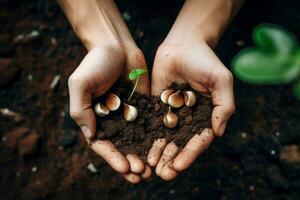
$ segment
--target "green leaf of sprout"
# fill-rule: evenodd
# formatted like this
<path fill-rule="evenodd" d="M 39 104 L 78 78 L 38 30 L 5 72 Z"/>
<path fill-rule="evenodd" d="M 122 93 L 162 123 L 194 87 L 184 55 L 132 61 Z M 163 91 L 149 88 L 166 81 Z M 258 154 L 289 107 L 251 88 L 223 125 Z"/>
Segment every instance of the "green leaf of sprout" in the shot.
<path fill-rule="evenodd" d="M 256 46 L 262 50 L 269 53 L 276 53 L 289 54 L 293 53 L 297 46 L 297 42 L 296 38 L 292 33 L 285 29 L 277 25 L 273 24 L 259 24 L 261 25 L 257 25 L 253 32 L 253 40 Z"/>
<path fill-rule="evenodd" d="M 146 74 L 147 70 L 146 69 L 142 69 L 136 68 L 138 69 L 133 69 L 129 74 L 128 76 L 130 80 L 135 80 L 142 75 Z"/>
<path fill-rule="evenodd" d="M 233 60 L 232 65 L 234 74 L 240 79 L 244 81 L 249 83 L 260 84 L 271 84 L 286 83 L 291 81 L 298 77 L 300 72 L 299 60 L 295 59 L 295 57 L 283 54 L 267 54 L 262 51 L 258 49 L 253 48 L 249 48 L 241 51 Z"/>

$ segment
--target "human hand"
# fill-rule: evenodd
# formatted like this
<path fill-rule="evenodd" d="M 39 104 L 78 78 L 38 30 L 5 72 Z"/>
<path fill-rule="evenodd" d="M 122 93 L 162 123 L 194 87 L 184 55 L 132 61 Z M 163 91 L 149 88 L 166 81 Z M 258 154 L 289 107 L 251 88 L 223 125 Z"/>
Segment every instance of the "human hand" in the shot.
<path fill-rule="evenodd" d="M 168 35 L 156 53 L 152 75 L 152 95 L 158 95 L 173 82 L 182 83 L 188 83 L 191 87 L 200 92 L 211 94 L 214 107 L 212 115 L 212 129 L 206 129 L 192 137 L 183 149 L 179 152 L 178 147 L 172 142 L 166 145 L 166 140 L 163 138 L 156 140 L 149 152 L 147 160 L 150 166 L 156 166 L 156 174 L 166 180 L 170 180 L 176 177 L 179 172 L 187 169 L 200 154 L 205 151 L 213 140 L 215 136 L 222 136 L 225 130 L 227 122 L 235 109 L 233 93 L 233 78 L 231 73 L 222 63 L 215 54 L 212 49 L 217 43 L 221 36 L 223 31 L 244 2 L 244 0 L 230 0 L 226 1 L 212 0 L 186 0 L 173 26 Z"/>
<path fill-rule="evenodd" d="M 180 83 L 188 83 L 191 87 L 200 92 L 211 94 L 214 107 L 212 115 L 212 129 L 206 129 L 202 132 L 193 136 L 183 149 L 179 152 L 177 147 L 174 142 L 167 144 L 164 138 L 155 141 L 148 155 L 148 162 L 150 166 L 156 166 L 156 174 L 166 180 L 170 180 L 176 177 L 179 172 L 187 169 L 200 154 L 205 151 L 213 140 L 215 136 L 222 136 L 228 120 L 234 111 L 235 107 L 233 93 L 233 78 L 231 73 L 221 62 L 206 42 L 200 41 L 185 42 L 175 45 L 163 43 L 159 48 L 156 54 L 152 74 L 152 95 L 160 95 L 161 91 L 167 88 L 173 82 Z"/>
<path fill-rule="evenodd" d="M 137 48 L 124 50 L 121 46 L 105 45 L 103 46 L 98 46 L 90 50 L 78 67 L 71 75 L 68 82 L 70 97 L 70 115 L 80 127 L 91 149 L 99 155 L 115 170 L 123 175 L 125 179 L 132 183 L 138 183 L 143 178 L 147 178 L 151 175 L 151 171 L 150 167 L 144 164 L 138 156 L 131 154 L 125 156 L 117 150 L 115 146 L 110 141 L 93 139 L 96 132 L 96 121 L 94 112 L 92 106 L 92 96 L 100 96 L 107 92 L 121 74 L 127 75 L 132 67 L 146 68 L 146 65 L 144 57 L 141 51 Z M 138 86 L 137 91 L 148 94 L 149 92 L 149 81 L 148 76 L 143 76 Z"/>
<path fill-rule="evenodd" d="M 120 75 L 127 75 L 133 68 L 146 68 L 146 62 L 143 54 L 136 45 L 114 1 L 108 0 L 97 0 L 89 1 L 81 0 L 77 1 L 67 0 L 59 0 L 58 2 L 65 13 L 77 36 L 82 42 L 89 52 L 85 57 L 79 66 L 69 78 L 70 106 L 70 112 L 71 116 L 81 128 L 90 147 L 106 161 L 114 169 L 125 177 L 125 179 L 132 183 L 138 183 L 143 178 L 148 178 L 151 174 L 151 169 L 147 166 L 135 155 L 122 155 L 110 141 L 106 140 L 92 140 L 96 131 L 96 121 L 94 113 L 91 107 L 91 101 L 93 96 L 102 96 L 113 85 Z M 137 91 L 143 93 L 149 94 L 149 80 L 148 76 L 143 76 L 138 86 Z"/>

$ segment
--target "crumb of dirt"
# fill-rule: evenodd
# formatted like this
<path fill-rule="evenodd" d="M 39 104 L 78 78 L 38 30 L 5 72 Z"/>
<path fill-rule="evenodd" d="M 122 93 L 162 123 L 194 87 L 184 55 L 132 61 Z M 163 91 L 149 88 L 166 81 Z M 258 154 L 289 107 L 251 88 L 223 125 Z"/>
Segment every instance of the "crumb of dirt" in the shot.
<path fill-rule="evenodd" d="M 19 127 L 8 133 L 5 138 L 5 145 L 13 152 L 18 152 L 20 156 L 25 157 L 27 157 L 35 154 L 37 151 L 40 137 L 39 136 L 35 131 L 31 131 L 29 128 L 25 127 Z"/>
<path fill-rule="evenodd" d="M 29 133 L 24 139 L 20 141 L 19 146 L 19 154 L 24 157 L 26 157 L 35 154 L 37 152 L 39 140 L 40 139 L 38 134 L 34 131 L 33 131 Z"/>
<path fill-rule="evenodd" d="M 294 162 L 300 162 L 300 150 L 298 146 L 296 145 L 289 145 L 282 147 L 282 148 L 280 152 L 280 156 L 279 156 L 281 160 L 285 160 L 285 161 L 293 163 Z"/>
<path fill-rule="evenodd" d="M 137 93 L 135 93 L 129 104 L 136 106 L 138 110 L 138 118 L 133 122 L 128 122 L 123 119 L 123 106 L 120 107 L 118 111 L 112 112 L 107 116 L 103 118 L 98 118 L 97 138 L 102 139 L 107 139 L 113 142 L 120 151 L 126 154 L 131 153 L 137 154 L 143 158 L 144 160 L 155 139 L 162 138 L 166 138 L 167 142 L 173 141 L 180 148 L 182 148 L 194 134 L 200 134 L 204 128 L 211 128 L 211 119 L 212 106 L 211 99 L 203 96 L 199 93 L 195 91 L 186 84 L 180 85 L 172 84 L 170 88 L 183 91 L 190 90 L 194 91 L 197 96 L 197 101 L 195 105 L 191 107 L 184 106 L 180 108 L 172 108 L 172 112 L 178 115 L 179 121 L 176 127 L 172 129 L 165 127 L 163 123 L 163 117 L 167 112 L 169 106 L 161 102 L 159 97 L 150 97 Z M 110 92 L 117 94 L 122 99 L 126 99 L 131 90 L 130 83 L 121 84 L 119 81 L 111 90 Z"/>
<path fill-rule="evenodd" d="M 30 132 L 30 129 L 26 127 L 19 127 L 6 134 L 6 136 L 5 145 L 12 151 L 13 151 L 17 150 L 18 146 L 18 144 L 22 138 L 24 138 L 26 134 Z"/>

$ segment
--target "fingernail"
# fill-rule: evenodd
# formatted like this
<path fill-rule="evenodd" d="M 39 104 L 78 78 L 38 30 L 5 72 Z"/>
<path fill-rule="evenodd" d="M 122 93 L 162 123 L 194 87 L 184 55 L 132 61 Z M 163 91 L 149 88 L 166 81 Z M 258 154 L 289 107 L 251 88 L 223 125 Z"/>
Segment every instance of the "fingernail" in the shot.
<path fill-rule="evenodd" d="M 219 135 L 222 136 L 224 134 L 226 127 L 227 124 L 224 122 L 223 122 L 220 127 L 219 130 Z"/>
<path fill-rule="evenodd" d="M 91 138 L 92 136 L 92 134 L 89 128 L 85 125 L 84 125 L 80 127 L 81 129 L 81 130 L 86 138 Z"/>

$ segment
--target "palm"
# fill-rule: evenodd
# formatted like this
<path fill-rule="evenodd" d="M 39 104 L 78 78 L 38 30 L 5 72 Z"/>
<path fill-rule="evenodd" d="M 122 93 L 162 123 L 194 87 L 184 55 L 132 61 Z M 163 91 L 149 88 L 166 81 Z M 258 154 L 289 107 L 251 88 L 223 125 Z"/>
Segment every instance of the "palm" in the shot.
<path fill-rule="evenodd" d="M 213 130 L 216 135 L 222 135 L 220 128 L 223 122 L 227 121 L 233 111 L 231 106 L 228 110 L 228 105 L 234 105 L 232 94 L 232 77 L 230 73 L 207 44 L 199 42 L 199 43 L 186 44 L 176 45 L 177 46 L 163 44 L 159 49 L 156 55 L 152 75 L 152 95 L 159 95 L 161 91 L 167 88 L 172 82 L 183 83 L 188 83 L 191 87 L 200 92 L 211 93 L 214 106 L 215 106 L 212 115 L 212 129 L 206 129 L 199 135 L 195 135 L 187 144 L 180 153 L 178 147 L 172 142 L 166 145 L 164 139 L 156 140 L 148 155 L 148 161 L 151 166 L 156 166 L 156 173 L 163 178 L 167 180 L 173 179 L 177 175 L 178 171 L 181 171 L 189 167 L 196 158 L 200 154 L 207 148 L 214 138 Z"/>
<path fill-rule="evenodd" d="M 88 53 L 79 66 L 70 77 L 69 81 L 70 103 L 70 112 L 73 119 L 77 122 L 80 127 L 88 127 L 90 135 L 86 135 L 86 137 L 90 147 L 105 160 L 109 163 L 112 168 L 121 173 L 122 173 L 127 180 L 133 183 L 137 183 L 141 180 L 140 176 L 147 177 L 151 174 L 150 168 L 143 163 L 136 155 L 122 155 L 109 140 L 90 140 L 94 135 L 96 131 L 96 119 L 91 104 L 93 96 L 100 96 L 107 92 L 109 89 L 122 74 L 126 74 L 131 70 L 132 66 L 142 68 L 146 68 L 145 60 L 143 55 L 139 50 L 129 51 L 126 54 L 117 49 L 101 47 L 98 47 L 93 49 Z M 138 89 L 141 92 L 148 93 L 149 86 L 148 77 L 144 76 Z"/>
<path fill-rule="evenodd" d="M 219 66 L 221 63 L 212 50 L 205 44 L 199 44 L 197 45 L 182 45 L 179 47 L 167 46 L 163 46 L 162 53 L 158 53 L 155 60 L 152 77 L 152 93 L 155 95 L 159 95 L 161 91 L 169 86 L 173 82 L 183 83 L 186 82 L 188 83 L 195 89 L 202 92 L 209 92 L 210 88 L 213 87 L 214 81 L 223 71 L 227 71 L 227 69 Z"/>

